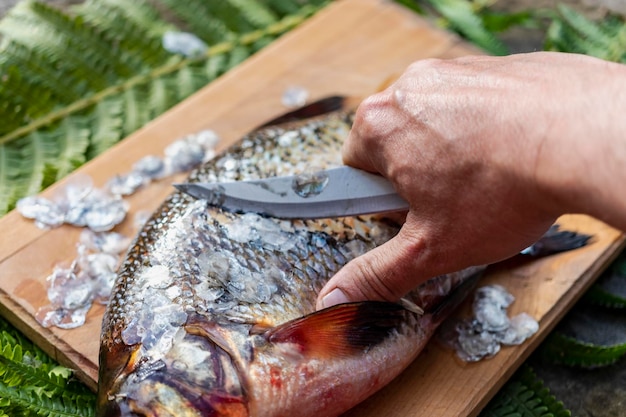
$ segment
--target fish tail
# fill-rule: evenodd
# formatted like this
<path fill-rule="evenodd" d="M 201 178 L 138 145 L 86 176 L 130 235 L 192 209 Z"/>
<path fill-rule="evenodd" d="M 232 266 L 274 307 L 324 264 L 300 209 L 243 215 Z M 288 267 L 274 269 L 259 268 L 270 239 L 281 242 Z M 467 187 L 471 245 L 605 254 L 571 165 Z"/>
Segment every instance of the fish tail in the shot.
<path fill-rule="evenodd" d="M 564 230 L 559 229 L 559 225 L 555 224 L 535 243 L 522 251 L 521 254 L 536 257 L 546 256 L 579 248 L 585 246 L 590 240 L 592 236 L 572 231 Z"/>

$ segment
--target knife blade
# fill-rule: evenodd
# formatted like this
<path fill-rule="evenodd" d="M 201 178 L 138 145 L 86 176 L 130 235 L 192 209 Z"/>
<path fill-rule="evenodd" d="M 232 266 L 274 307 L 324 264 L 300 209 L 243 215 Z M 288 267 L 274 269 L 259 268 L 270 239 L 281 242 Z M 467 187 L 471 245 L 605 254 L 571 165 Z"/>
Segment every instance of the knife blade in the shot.
<path fill-rule="evenodd" d="M 409 204 L 396 193 L 391 183 L 381 176 L 347 166 L 290 176 L 280 176 L 254 180 L 208 183 L 185 183 L 173 184 L 177 189 L 196 198 L 206 200 L 210 205 L 217 206 L 236 212 L 252 212 L 279 218 L 305 218 L 309 219 L 361 215 L 403 210 L 408 209 Z"/>

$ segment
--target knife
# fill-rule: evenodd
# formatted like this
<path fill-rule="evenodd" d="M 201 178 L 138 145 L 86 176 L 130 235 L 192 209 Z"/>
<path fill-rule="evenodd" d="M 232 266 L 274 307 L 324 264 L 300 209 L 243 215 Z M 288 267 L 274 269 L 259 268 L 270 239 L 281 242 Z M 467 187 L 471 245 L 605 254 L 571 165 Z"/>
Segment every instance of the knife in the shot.
<path fill-rule="evenodd" d="M 336 168 L 290 176 L 281 176 L 262 179 L 228 182 L 202 183 L 185 183 L 173 184 L 177 189 L 196 198 L 205 200 L 211 205 L 237 212 L 252 212 L 279 218 L 304 218 L 309 219 L 350 216 L 404 210 L 409 209 L 409 204 L 396 193 L 390 182 L 381 176 L 346 166 Z"/>

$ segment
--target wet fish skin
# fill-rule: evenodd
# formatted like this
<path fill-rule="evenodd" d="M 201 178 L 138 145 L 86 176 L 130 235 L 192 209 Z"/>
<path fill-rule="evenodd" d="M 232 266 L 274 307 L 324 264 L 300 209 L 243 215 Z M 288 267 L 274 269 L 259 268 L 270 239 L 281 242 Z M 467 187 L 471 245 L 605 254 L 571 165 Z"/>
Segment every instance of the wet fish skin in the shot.
<path fill-rule="evenodd" d="M 399 227 L 378 217 L 365 217 L 290 221 L 226 212 L 175 191 L 152 216 L 131 246 L 121 270 L 103 320 L 100 356 L 100 377 L 97 415 L 101 417 L 126 416 L 301 416 L 337 416 L 368 397 L 396 377 L 419 354 L 438 325 L 468 291 L 466 285 L 485 268 L 477 267 L 432 279 L 406 297 L 426 311 L 421 317 L 393 303 L 371 302 L 341 305 L 315 313 L 315 300 L 323 285 L 348 261 L 385 242 L 397 233 Z M 217 181 L 250 179 L 312 171 L 340 165 L 340 147 L 352 124 L 353 112 L 338 112 L 278 127 L 266 127 L 242 139 L 240 143 L 193 173 L 188 181 Z"/>

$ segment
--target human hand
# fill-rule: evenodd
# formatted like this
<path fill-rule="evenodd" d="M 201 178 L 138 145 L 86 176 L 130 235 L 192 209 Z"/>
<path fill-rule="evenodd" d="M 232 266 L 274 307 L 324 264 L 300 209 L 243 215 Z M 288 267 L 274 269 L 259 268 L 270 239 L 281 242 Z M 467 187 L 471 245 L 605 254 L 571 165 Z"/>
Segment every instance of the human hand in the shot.
<path fill-rule="evenodd" d="M 504 57 L 468 57 L 450 61 L 426 60 L 415 63 L 388 89 L 365 100 L 358 108 L 353 128 L 344 146 L 343 155 L 346 164 L 383 175 L 391 180 L 399 194 L 409 202 L 410 208 L 399 234 L 385 244 L 350 262 L 329 281 L 318 296 L 318 309 L 343 302 L 373 299 L 395 301 L 428 278 L 474 265 L 488 264 L 510 257 L 536 241 L 561 213 L 568 211 L 594 212 L 580 201 L 594 184 L 572 171 L 592 163 L 589 159 L 596 153 L 588 136 L 591 131 L 608 138 L 619 135 L 619 130 L 600 113 L 613 93 L 611 83 L 604 85 L 597 80 L 616 71 L 612 64 L 585 56 L 551 53 L 537 53 Z"/>

